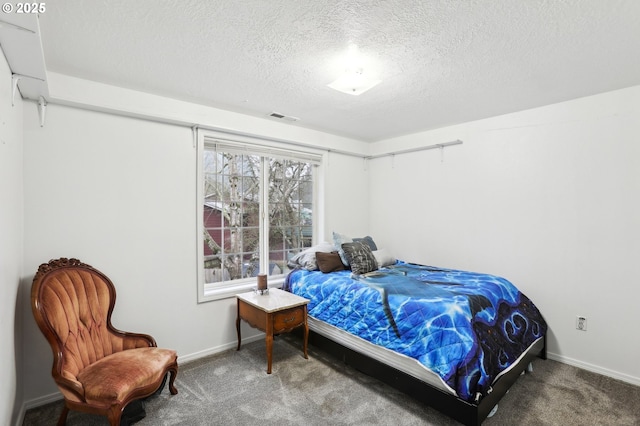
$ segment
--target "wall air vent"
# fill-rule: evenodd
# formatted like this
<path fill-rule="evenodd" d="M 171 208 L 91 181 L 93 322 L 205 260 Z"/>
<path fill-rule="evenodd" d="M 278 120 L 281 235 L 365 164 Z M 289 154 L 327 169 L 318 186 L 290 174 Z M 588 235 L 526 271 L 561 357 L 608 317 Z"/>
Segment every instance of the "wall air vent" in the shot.
<path fill-rule="evenodd" d="M 299 121 L 299 118 L 291 116 L 289 116 L 276 112 L 271 112 L 269 115 L 269 117 L 290 121 L 292 122 Z"/>

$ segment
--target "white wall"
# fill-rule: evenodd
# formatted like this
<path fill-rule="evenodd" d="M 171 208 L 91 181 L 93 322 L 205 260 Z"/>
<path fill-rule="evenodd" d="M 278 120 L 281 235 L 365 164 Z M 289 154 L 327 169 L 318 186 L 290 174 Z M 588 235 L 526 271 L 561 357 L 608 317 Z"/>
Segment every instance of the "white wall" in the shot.
<path fill-rule="evenodd" d="M 355 237 L 362 237 L 368 234 L 369 230 L 369 172 L 366 162 L 361 158 L 343 155 L 331 152 L 327 157 L 325 170 L 327 175 L 325 191 L 325 214 L 324 227 L 325 241 L 332 243 L 332 235 L 333 231 Z"/>
<path fill-rule="evenodd" d="M 234 298 L 198 304 L 196 278 L 196 157 L 191 128 L 49 104 L 44 128 L 39 126 L 36 108 L 25 110 L 25 180 L 24 187 L 25 209 L 24 265 L 29 284 L 39 264 L 58 257 L 75 257 L 103 271 L 114 281 L 118 294 L 113 320 L 117 328 L 153 334 L 159 345 L 178 349 L 179 361 L 234 347 L 236 343 Z M 29 310 L 25 315 L 25 343 L 24 396 L 27 407 L 38 405 L 58 397 L 50 372 L 52 355 Z M 353 219 L 364 232 L 368 227 L 366 171 L 351 173 L 355 163 L 361 166 L 361 159 L 332 154 L 322 185 L 327 188 L 325 222 L 339 224 L 343 213 L 335 208 L 342 203 L 344 193 L 335 191 L 350 174 L 357 204 L 350 207 Z M 247 124 L 246 132 L 260 133 L 260 127 Z M 242 338 L 259 335 L 247 327 Z"/>
<path fill-rule="evenodd" d="M 22 189 L 23 181 L 22 174 L 23 144 L 22 121 L 23 102 L 18 95 L 14 106 L 12 106 L 11 85 L 11 72 L 1 51 L 0 52 L 0 91 L 0 357 L 4 370 L 0 384 L 0 424 L 11 424 L 16 420 L 22 389 L 18 379 L 21 369 L 20 361 L 21 341 L 21 305 L 19 301 L 19 288 L 22 271 L 23 208 Z"/>
<path fill-rule="evenodd" d="M 640 86 L 540 108 L 375 143 L 374 152 L 431 145 L 461 138 L 463 145 L 434 150 L 371 160 L 371 235 L 403 259 L 433 265 L 492 273 L 509 278 L 538 305 L 550 326 L 549 353 L 550 357 L 640 385 L 640 343 L 635 322 L 640 296 L 636 268 L 640 253 Z M 576 315 L 587 316 L 588 331 L 576 331 Z"/>

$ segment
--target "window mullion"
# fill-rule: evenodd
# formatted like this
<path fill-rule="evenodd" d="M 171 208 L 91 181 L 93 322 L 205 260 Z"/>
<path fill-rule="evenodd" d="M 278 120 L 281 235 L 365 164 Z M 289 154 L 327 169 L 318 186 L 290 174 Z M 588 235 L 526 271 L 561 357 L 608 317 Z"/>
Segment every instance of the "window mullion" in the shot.
<path fill-rule="evenodd" d="M 260 273 L 269 273 L 269 260 L 270 256 L 269 249 L 269 237 L 270 233 L 269 214 L 269 173 L 270 169 L 269 164 L 269 158 L 262 156 L 261 161 L 260 199 Z"/>

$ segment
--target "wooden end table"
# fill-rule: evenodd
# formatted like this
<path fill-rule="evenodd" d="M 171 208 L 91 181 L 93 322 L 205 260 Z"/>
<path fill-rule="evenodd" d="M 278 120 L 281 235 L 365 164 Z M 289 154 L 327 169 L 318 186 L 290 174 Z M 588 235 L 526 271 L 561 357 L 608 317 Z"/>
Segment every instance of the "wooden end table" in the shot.
<path fill-rule="evenodd" d="M 303 351 L 305 359 L 308 359 L 307 349 L 309 330 L 307 320 L 307 305 L 310 300 L 276 288 L 270 288 L 268 293 L 263 295 L 253 292 L 249 292 L 236 295 L 237 299 L 237 314 L 236 325 L 238 340 L 237 351 L 241 346 L 241 336 L 240 325 L 241 319 L 245 320 L 249 325 L 266 333 L 267 373 L 271 375 L 273 339 L 274 335 L 290 331 L 302 326 L 304 330 Z"/>

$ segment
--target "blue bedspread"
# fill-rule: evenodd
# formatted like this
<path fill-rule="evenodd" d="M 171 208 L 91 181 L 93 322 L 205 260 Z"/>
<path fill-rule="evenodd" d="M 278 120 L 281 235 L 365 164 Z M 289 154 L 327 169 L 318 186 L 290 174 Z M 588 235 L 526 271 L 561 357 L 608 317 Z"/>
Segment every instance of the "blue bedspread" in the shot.
<path fill-rule="evenodd" d="M 349 270 L 325 274 L 319 271 L 293 270 L 287 278 L 284 289 L 309 299 L 309 315 L 369 341 L 413 358 L 435 373 L 463 399 L 472 403 L 479 395 L 484 395 L 500 372 L 507 368 L 534 342 L 546 333 L 547 326 L 539 311 L 530 300 L 506 279 L 486 274 L 437 268 L 400 262 L 394 265 L 369 274 L 355 276 Z"/>

